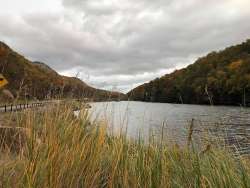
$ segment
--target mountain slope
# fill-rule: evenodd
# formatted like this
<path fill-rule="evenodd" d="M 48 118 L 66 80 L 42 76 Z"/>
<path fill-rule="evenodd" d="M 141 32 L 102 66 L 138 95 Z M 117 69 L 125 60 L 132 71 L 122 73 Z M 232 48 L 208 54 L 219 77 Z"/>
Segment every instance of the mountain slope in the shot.
<path fill-rule="evenodd" d="M 32 62 L 28 60 L 24 57 L 15 52 L 11 49 L 4 43 L 0 42 L 0 72 L 6 77 L 9 82 L 7 87 L 14 95 L 16 97 L 24 98 L 24 97 L 32 99 L 36 98 L 41 99 L 50 98 L 67 97 L 78 98 L 82 97 L 83 98 L 87 97 L 92 98 L 95 100 L 99 100 L 116 99 L 124 95 L 117 92 L 111 92 L 94 88 L 89 86 L 78 78 L 62 76 L 45 64 L 40 62 Z"/>
<path fill-rule="evenodd" d="M 178 70 L 172 73 L 156 79 L 148 83 L 142 85 L 134 89 L 127 94 L 130 100 L 134 100 L 156 102 L 181 103 L 203 104 L 228 105 L 250 105 L 250 40 L 248 40 L 241 44 L 227 48 L 224 50 L 217 52 L 213 52 L 204 57 L 200 58 L 193 64 L 184 69 Z"/>

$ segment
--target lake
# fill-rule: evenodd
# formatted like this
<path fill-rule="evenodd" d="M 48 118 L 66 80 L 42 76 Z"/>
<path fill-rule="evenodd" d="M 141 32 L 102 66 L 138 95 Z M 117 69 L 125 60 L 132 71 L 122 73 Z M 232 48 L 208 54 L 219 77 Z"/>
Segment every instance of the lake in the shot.
<path fill-rule="evenodd" d="M 199 140 L 204 140 L 205 137 L 220 137 L 227 146 L 239 150 L 240 154 L 250 154 L 250 108 L 246 108 L 229 106 L 215 106 L 193 105 L 159 103 L 152 103 L 125 101 L 121 102 L 105 102 L 91 103 L 92 107 L 90 111 L 92 120 L 104 120 L 108 123 L 110 131 L 117 133 L 122 130 L 125 133 L 130 137 L 137 138 L 139 134 L 145 138 L 149 138 L 149 134 L 158 137 L 163 133 L 164 140 L 175 143 L 182 144 L 186 143 L 189 126 L 193 120 L 194 128 L 194 139 Z"/>

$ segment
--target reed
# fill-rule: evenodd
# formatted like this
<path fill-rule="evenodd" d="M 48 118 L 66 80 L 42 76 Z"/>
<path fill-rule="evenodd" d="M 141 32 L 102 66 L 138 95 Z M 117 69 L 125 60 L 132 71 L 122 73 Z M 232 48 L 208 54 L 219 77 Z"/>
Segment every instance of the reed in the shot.
<path fill-rule="evenodd" d="M 250 174 L 249 163 L 246 159 L 240 158 L 236 158 L 224 149 L 207 145 L 204 150 L 194 149 L 190 149 L 192 138 L 192 129 L 189 133 L 187 146 L 182 147 L 156 142 L 152 138 L 146 145 L 142 139 L 133 140 L 128 138 L 124 135 L 113 135 L 107 134 L 107 125 L 103 122 L 96 122 L 90 123 L 87 111 L 82 110 L 77 119 L 72 112 L 75 107 L 66 103 L 63 105 L 58 105 L 41 112 L 28 111 L 15 115 L 16 122 L 16 126 L 25 128 L 27 130 L 26 139 L 21 151 L 13 152 L 4 148 L 1 153 L 0 164 L 0 187 L 73 187 L 165 187 L 232 187 L 250 187 Z"/>

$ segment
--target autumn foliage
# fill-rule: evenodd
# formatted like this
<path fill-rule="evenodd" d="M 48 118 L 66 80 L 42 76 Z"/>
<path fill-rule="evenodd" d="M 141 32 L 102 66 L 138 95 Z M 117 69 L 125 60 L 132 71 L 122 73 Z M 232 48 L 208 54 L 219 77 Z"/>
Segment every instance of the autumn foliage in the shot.
<path fill-rule="evenodd" d="M 63 98 L 67 97 L 74 98 L 90 98 L 95 100 L 99 100 L 116 99 L 123 95 L 120 93 L 107 91 L 94 88 L 88 85 L 79 79 L 78 78 L 62 76 L 46 65 L 46 64 L 38 62 L 32 62 L 28 60 L 24 57 L 15 52 L 11 49 L 4 43 L 0 42 L 0 72 L 6 77 L 10 84 L 7 87 L 13 94 L 16 98 L 35 99 L 40 99 Z"/>
<path fill-rule="evenodd" d="M 244 105 L 250 105 L 250 40 L 248 40 L 242 44 L 226 48 L 225 50 L 217 52 L 213 52 L 204 57 L 200 58 L 193 64 L 185 68 L 166 75 L 136 88 L 128 93 L 128 95 L 131 100 L 135 100 L 157 102 L 182 103 L 207 104 Z"/>

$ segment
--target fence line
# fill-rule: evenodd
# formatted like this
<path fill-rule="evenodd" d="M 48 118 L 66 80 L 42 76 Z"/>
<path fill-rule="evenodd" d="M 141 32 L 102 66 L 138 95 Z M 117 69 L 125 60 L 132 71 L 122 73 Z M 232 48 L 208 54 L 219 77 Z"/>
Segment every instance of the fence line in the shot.
<path fill-rule="evenodd" d="M 32 103 L 28 104 L 30 103 L 14 104 L 8 104 L 7 106 L 7 104 L 0 106 L 0 112 L 9 112 L 20 111 L 26 109 L 38 107 L 40 107 L 44 106 L 47 102 L 38 102 L 36 103 Z"/>

